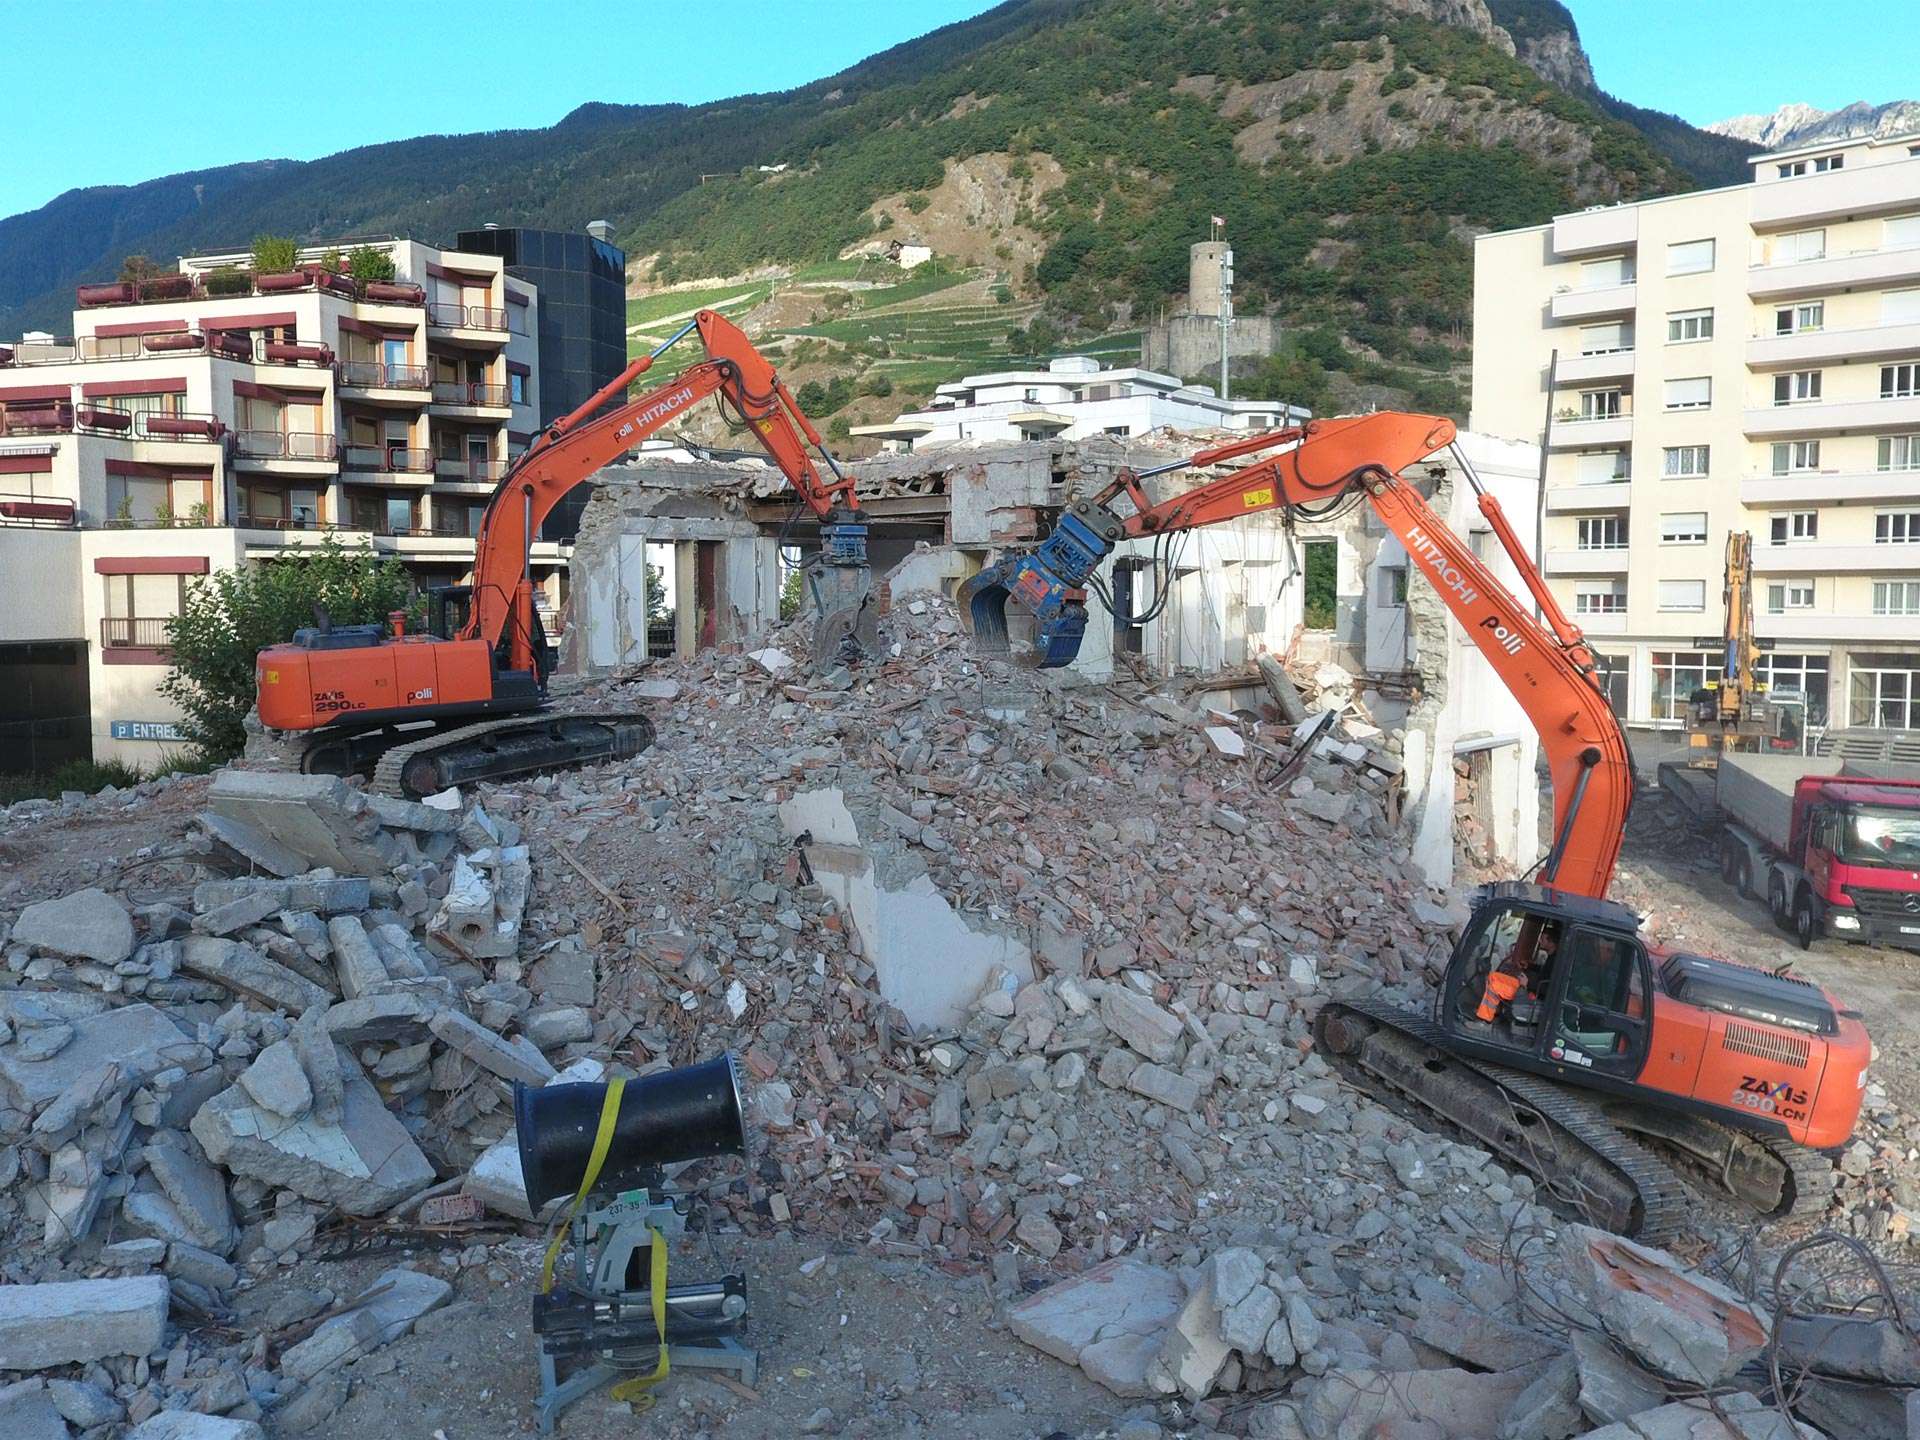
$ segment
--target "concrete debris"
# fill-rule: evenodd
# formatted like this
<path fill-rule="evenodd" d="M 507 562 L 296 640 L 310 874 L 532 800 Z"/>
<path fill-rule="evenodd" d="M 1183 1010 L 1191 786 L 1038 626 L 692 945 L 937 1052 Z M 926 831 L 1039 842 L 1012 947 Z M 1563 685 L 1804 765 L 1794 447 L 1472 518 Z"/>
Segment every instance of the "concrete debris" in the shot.
<path fill-rule="evenodd" d="M 453 1287 L 445 1280 L 403 1267 L 386 1270 L 368 1288 L 359 1305 L 327 1319 L 310 1336 L 281 1355 L 281 1372 L 296 1381 L 307 1382 L 325 1370 L 353 1362 L 404 1335 L 420 1317 L 447 1302 Z"/>
<path fill-rule="evenodd" d="M 126 906 L 117 898 L 97 888 L 87 888 L 56 899 L 38 902 L 23 909 L 12 926 L 11 942 L 69 958 L 92 960 L 107 965 L 115 965 L 132 955 L 135 938 L 132 918 Z"/>
<path fill-rule="evenodd" d="M 1183 1304 L 1183 1287 L 1174 1273 L 1129 1259 L 1108 1260 L 1023 1299 L 1008 1311 L 1008 1325 L 1021 1340 L 1064 1362 L 1081 1366 L 1091 1377 L 1125 1398 L 1139 1398 L 1153 1393 L 1145 1374 L 1159 1352 L 1163 1335 Z"/>
<path fill-rule="evenodd" d="M 0 1286 L 0 1371 L 27 1371 L 121 1355 L 146 1356 L 161 1345 L 172 1300 L 166 1280 L 155 1275 L 125 1278 Z"/>
<path fill-rule="evenodd" d="M 524 1220 L 532 1220 L 534 1216 L 526 1193 L 516 1133 L 511 1132 L 488 1148 L 474 1163 L 462 1183 L 462 1191 L 479 1199 L 489 1209 Z M 598 1060 L 585 1057 L 555 1075 L 547 1083 L 596 1083 L 605 1077 L 605 1066 Z"/>

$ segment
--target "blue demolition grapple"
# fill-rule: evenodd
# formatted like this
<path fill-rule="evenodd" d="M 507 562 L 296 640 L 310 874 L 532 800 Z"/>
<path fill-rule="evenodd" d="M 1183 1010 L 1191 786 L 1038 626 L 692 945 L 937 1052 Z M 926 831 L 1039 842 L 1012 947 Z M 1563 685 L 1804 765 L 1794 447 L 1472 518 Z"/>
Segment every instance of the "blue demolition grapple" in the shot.
<path fill-rule="evenodd" d="M 1053 533 L 1035 549 L 1006 555 L 961 585 L 961 616 L 979 651 L 992 654 L 1010 653 L 1006 604 L 1014 599 L 1035 618 L 1033 652 L 1028 659 L 1033 668 L 1057 668 L 1069 665 L 1076 656 L 1087 625 L 1086 581 L 1112 550 L 1121 533 L 1121 523 L 1105 507 L 1083 503 L 1065 512 Z"/>

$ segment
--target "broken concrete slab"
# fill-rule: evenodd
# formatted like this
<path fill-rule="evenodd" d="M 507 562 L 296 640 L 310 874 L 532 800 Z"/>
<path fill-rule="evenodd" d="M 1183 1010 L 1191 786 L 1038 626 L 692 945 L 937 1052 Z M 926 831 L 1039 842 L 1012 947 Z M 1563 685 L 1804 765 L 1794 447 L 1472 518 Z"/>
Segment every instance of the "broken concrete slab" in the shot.
<path fill-rule="evenodd" d="M 266 1431 L 256 1422 L 183 1410 L 171 1410 L 156 1414 L 127 1433 L 125 1440 L 266 1440 Z"/>
<path fill-rule="evenodd" d="M 1122 985 L 1110 983 L 1099 997 L 1097 1012 L 1103 1023 L 1134 1050 L 1150 1061 L 1162 1064 L 1175 1056 L 1183 1029 L 1181 1021 L 1147 997 Z"/>
<path fill-rule="evenodd" d="M 428 1019 L 428 1028 L 434 1036 L 489 1072 L 509 1081 L 521 1081 L 530 1085 L 544 1085 L 554 1077 L 554 1067 L 534 1050 L 516 1046 L 458 1011 L 443 1008 L 435 1011 Z"/>
<path fill-rule="evenodd" d="M 121 1355 L 146 1356 L 162 1345 L 172 1296 L 165 1278 L 156 1275 L 111 1279 L 0 1286 L 0 1370 L 34 1370 Z"/>
<path fill-rule="evenodd" d="M 264 1048 L 237 1081 L 257 1105 L 290 1119 L 299 1119 L 313 1108 L 313 1090 L 292 1041 L 283 1039 Z"/>
<path fill-rule="evenodd" d="M 525 1220 L 534 1218 L 526 1193 L 516 1134 L 511 1131 L 484 1152 L 473 1165 L 462 1185 L 462 1191 L 477 1198 L 490 1209 Z M 596 1083 L 605 1077 L 605 1066 L 597 1059 L 583 1058 L 566 1067 L 546 1083 Z"/>
<path fill-rule="evenodd" d="M 173 1205 L 193 1242 L 222 1256 L 231 1251 L 237 1239 L 224 1176 L 191 1151 L 184 1139 L 164 1132 L 145 1148 L 149 1171 Z"/>
<path fill-rule="evenodd" d="M 1766 1347 L 1771 1318 L 1721 1284 L 1684 1268 L 1668 1254 L 1590 1227 L 1570 1224 L 1560 1232 L 1559 1251 L 1574 1294 L 1590 1313 L 1591 1320 L 1650 1369 L 1670 1379 L 1706 1386 L 1721 1384 Z"/>
<path fill-rule="evenodd" d="M 120 900 L 101 889 L 92 887 L 26 906 L 13 924 L 10 941 L 52 954 L 113 965 L 127 959 L 134 951 L 135 939 L 131 914 Z"/>
<path fill-rule="evenodd" d="M 1903 1387 L 1920 1386 L 1920 1345 L 1892 1320 L 1821 1315 L 1783 1317 L 1780 1327 L 1780 1349 L 1783 1362 L 1813 1368 L 1823 1374 Z"/>
<path fill-rule="evenodd" d="M 326 1370 L 359 1358 L 402 1337 L 420 1317 L 446 1302 L 453 1292 L 450 1282 L 401 1266 L 382 1272 L 363 1293 L 365 1303 L 326 1320 L 308 1338 L 286 1350 L 281 1359 L 282 1374 L 305 1383 Z"/>
<path fill-rule="evenodd" d="M 21 1054 L 22 1044 L 0 1045 L 0 1105 L 33 1114 L 56 1099 L 77 1081 L 109 1064 L 117 1064 L 128 1085 L 138 1085 L 173 1065 L 198 1072 L 211 1059 L 207 1050 L 179 1029 L 168 1016 L 151 1005 L 137 1004 L 59 1022 L 68 1028 L 67 1042 L 49 1058 L 33 1060 Z"/>
<path fill-rule="evenodd" d="M 1337 1368 L 1297 1389 L 1303 1424 L 1309 1437 L 1329 1437 L 1416 1434 L 1436 1440 L 1484 1440 L 1497 1434 L 1504 1419 L 1537 1376 L 1537 1366 L 1486 1375 L 1456 1368 L 1395 1372 L 1364 1368 Z"/>
<path fill-rule="evenodd" d="M 382 989 L 390 977 L 360 919 L 353 915 L 337 915 L 327 923 L 327 935 L 333 954 L 341 995 L 344 1000 L 353 1000 Z"/>
<path fill-rule="evenodd" d="M 1563 1351 L 1543 1368 L 1538 1377 L 1516 1400 L 1503 1421 L 1497 1440 L 1569 1440 L 1586 1427 L 1586 1421 L 1578 1403 L 1579 1377 L 1576 1361 L 1570 1353 Z"/>
<path fill-rule="evenodd" d="M 442 1008 L 435 1000 L 419 992 L 400 990 L 366 996 L 329 1005 L 324 1010 L 324 1028 L 334 1041 L 349 1045 L 417 1040 L 426 1034 L 428 1023 Z"/>
<path fill-rule="evenodd" d="M 348 875 L 381 874 L 406 855 L 367 810 L 366 797 L 337 776 L 234 769 L 230 767 L 217 772 L 208 796 L 213 813 L 236 822 L 301 858 L 300 870 L 326 867 Z"/>
<path fill-rule="evenodd" d="M 1539 1330 L 1510 1324 L 1475 1308 L 1458 1299 L 1428 1295 L 1410 1328 L 1411 1337 L 1477 1369 L 1501 1370 L 1549 1359 L 1564 1352 L 1565 1346 L 1554 1336 Z"/>
<path fill-rule="evenodd" d="M 1203 1400 L 1212 1390 L 1234 1351 L 1221 1332 L 1219 1306 L 1215 1296 L 1213 1266 L 1202 1267 L 1200 1282 L 1191 1290 L 1167 1331 L 1156 1356 L 1146 1370 L 1145 1379 L 1155 1392 L 1166 1396 L 1178 1392 L 1191 1401 Z"/>
<path fill-rule="evenodd" d="M 256 1106 L 237 1083 L 214 1097 L 195 1115 L 190 1128 L 211 1159 L 233 1173 L 290 1189 L 306 1198 L 338 1205 L 352 1215 L 377 1214 L 434 1182 L 435 1172 L 407 1131 L 387 1109 L 379 1095 L 356 1069 L 345 1081 L 341 1116 L 336 1123 L 326 1123 L 316 1113 L 295 1121 Z"/>
<path fill-rule="evenodd" d="M 1105 1261 L 1018 1302 L 1008 1312 L 1008 1325 L 1019 1339 L 1066 1363 L 1079 1365 L 1094 1379 L 1125 1398 L 1144 1398 L 1154 1393 L 1146 1378 L 1147 1367 L 1159 1351 L 1163 1336 L 1182 1307 L 1184 1287 L 1175 1273 L 1127 1257 Z"/>
<path fill-rule="evenodd" d="M 1666 1397 L 1662 1384 L 1619 1352 L 1603 1335 L 1575 1329 L 1570 1338 L 1578 1376 L 1577 1402 L 1583 1414 L 1597 1425 L 1607 1425 L 1657 1406 Z"/>
<path fill-rule="evenodd" d="M 1666 1404 L 1588 1433 L 1584 1440 L 1822 1440 L 1821 1431 L 1797 1423 L 1749 1393 L 1738 1392 L 1706 1400 L 1690 1400 Z"/>
<path fill-rule="evenodd" d="M 70 1432 L 44 1382 L 36 1377 L 0 1388 L 0 1434 L 11 1440 L 70 1440 Z"/>
<path fill-rule="evenodd" d="M 304 857 L 254 827 L 210 811 L 205 811 L 196 816 L 196 821 L 214 841 L 216 853 L 223 851 L 233 857 L 230 863 L 257 869 L 275 877 L 288 877 L 305 871 L 309 864 Z"/>
<path fill-rule="evenodd" d="M 266 1006 L 298 1014 L 317 1004 L 327 1004 L 333 998 L 329 992 L 305 977 L 271 960 L 248 944 L 214 936 L 190 935 L 179 942 L 181 967 L 188 972 L 213 980 Z"/>

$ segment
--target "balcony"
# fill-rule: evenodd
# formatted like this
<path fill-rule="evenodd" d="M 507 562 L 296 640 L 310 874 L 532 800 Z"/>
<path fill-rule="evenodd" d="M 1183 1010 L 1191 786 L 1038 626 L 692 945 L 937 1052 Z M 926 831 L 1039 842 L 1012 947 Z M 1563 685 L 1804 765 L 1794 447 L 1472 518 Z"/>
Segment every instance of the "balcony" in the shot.
<path fill-rule="evenodd" d="M 228 431 L 226 425 L 214 415 L 198 412 L 139 411 L 135 412 L 83 402 L 74 412 L 74 428 L 80 432 L 141 441 L 182 441 L 216 443 L 224 439 Z"/>
<path fill-rule="evenodd" d="M 1546 552 L 1546 573 L 1552 575 L 1625 575 L 1628 570 L 1628 549 L 1624 546 L 1610 549 L 1551 549 Z"/>
<path fill-rule="evenodd" d="M 433 454 L 429 449 L 394 446 L 350 445 L 342 450 L 342 465 L 345 470 L 358 473 L 395 476 L 424 483 L 431 479 L 435 467 Z"/>
<path fill-rule="evenodd" d="M 91 309 L 251 296 L 276 296 L 303 291 L 315 291 L 370 303 L 424 305 L 425 293 L 421 287 L 405 282 L 360 280 L 313 265 L 291 272 L 257 275 L 246 272 L 169 273 L 142 280 L 89 283 L 75 287 L 77 308 Z"/>
<path fill-rule="evenodd" d="M 1854 251 L 1796 263 L 1753 267 L 1749 272 L 1748 293 L 1754 299 L 1772 299 L 1825 294 L 1920 281 L 1920 246 L 1891 249 Z"/>
<path fill-rule="evenodd" d="M 477 382 L 437 381 L 433 385 L 431 403 L 436 410 L 468 415 L 506 419 L 512 416 L 507 386 Z"/>
<path fill-rule="evenodd" d="M 1774 574 L 1822 574 L 1884 572 L 1920 573 L 1920 544 L 1851 544 L 1804 543 L 1783 545 L 1755 544 L 1752 553 L 1755 573 Z M 1906 617 L 1912 635 L 1920 626 L 1920 619 Z"/>
<path fill-rule="evenodd" d="M 68 401 L 46 401 L 23 404 L 0 404 L 0 438 L 69 433 L 73 430 L 75 418 L 74 406 Z"/>
<path fill-rule="evenodd" d="M 1576 614 L 1572 617 L 1574 623 L 1588 636 L 1619 636 L 1628 633 L 1628 617 L 1624 609 L 1608 612 Z"/>
<path fill-rule="evenodd" d="M 1762 335 L 1747 341 L 1747 363 L 1757 369 L 1784 368 L 1803 363 L 1874 359 L 1920 353 L 1920 322 L 1847 329 L 1809 331 L 1787 335 Z"/>
<path fill-rule="evenodd" d="M 431 383 L 425 365 L 393 364 L 377 361 L 337 361 L 335 365 L 336 383 L 341 393 L 367 402 L 417 406 L 427 402 L 431 396 Z"/>
<path fill-rule="evenodd" d="M 1886 427 L 1909 427 L 1920 425 L 1920 396 L 1838 402 L 1825 402 L 1747 409 L 1744 414 L 1744 432 L 1751 437 L 1801 436 L 1852 431 L 1874 431 Z"/>
<path fill-rule="evenodd" d="M 1555 371 L 1555 384 L 1571 384 L 1594 381 L 1630 379 L 1634 372 L 1635 350 L 1631 346 L 1618 350 L 1562 357 L 1558 362 Z"/>
<path fill-rule="evenodd" d="M 1557 256 L 1575 257 L 1626 250 L 1637 244 L 1639 209 L 1636 205 L 1627 204 L 1593 208 L 1553 218 L 1552 247 Z"/>
<path fill-rule="evenodd" d="M 101 644 L 104 649 L 164 649 L 168 647 L 171 618 L 119 617 L 103 617 L 101 621 Z"/>
<path fill-rule="evenodd" d="M 75 503 L 68 499 L 35 495 L 30 493 L 0 493 L 0 528 L 79 529 Z"/>
<path fill-rule="evenodd" d="M 1741 483 L 1741 502 L 1747 506 L 1764 507 L 1806 502 L 1833 503 L 1852 501 L 1880 502 L 1920 497 L 1920 469 L 1860 472 L 1802 470 L 1786 474 L 1744 477 Z"/>
<path fill-rule="evenodd" d="M 234 434 L 234 462 L 237 469 L 290 474 L 329 474 L 338 469 L 339 451 L 336 439 L 332 434 L 310 433 L 285 433 L 275 430 L 241 430 Z"/>
<path fill-rule="evenodd" d="M 1630 281 L 1623 284 L 1582 289 L 1571 289 L 1553 294 L 1550 303 L 1550 317 L 1557 323 L 1633 313 L 1636 305 L 1636 284 Z"/>
<path fill-rule="evenodd" d="M 429 329 L 443 338 L 483 342 L 496 345 L 505 343 L 509 334 L 507 313 L 504 308 L 444 302 L 435 302 L 426 306 Z"/>
<path fill-rule="evenodd" d="M 503 477 L 509 462 L 471 458 L 441 456 L 436 459 L 435 472 L 436 483 L 443 485 L 477 486 L 489 490 Z"/>
<path fill-rule="evenodd" d="M 1548 486 L 1546 493 L 1546 509 L 1548 513 L 1621 512 L 1629 507 L 1630 481 L 1624 479 L 1614 482 Z"/>
<path fill-rule="evenodd" d="M 1554 419 L 1550 433 L 1550 449 L 1569 449 L 1613 448 L 1629 444 L 1632 436 L 1632 416 L 1629 411 L 1618 415 L 1595 418 Z"/>
<path fill-rule="evenodd" d="M 1755 621 L 1756 632 L 1762 639 L 1830 641 L 1885 641 L 1910 642 L 1920 626 L 1920 618 L 1912 615 L 1838 615 L 1808 611 L 1757 615 Z"/>
<path fill-rule="evenodd" d="M 1787 229 L 1810 222 L 1910 210 L 1920 206 L 1920 161 L 1908 160 L 1761 183 L 1751 189 L 1750 222 L 1755 230 Z"/>

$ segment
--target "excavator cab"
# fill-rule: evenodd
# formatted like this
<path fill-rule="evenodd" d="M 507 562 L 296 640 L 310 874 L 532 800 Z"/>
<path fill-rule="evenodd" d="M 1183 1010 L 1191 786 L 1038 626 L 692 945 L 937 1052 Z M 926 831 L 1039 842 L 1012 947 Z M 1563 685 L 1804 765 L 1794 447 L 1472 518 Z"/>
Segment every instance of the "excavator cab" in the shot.
<path fill-rule="evenodd" d="M 1631 1081 L 1644 1065 L 1649 1048 L 1653 975 L 1649 955 L 1637 933 L 1638 919 L 1624 907 L 1518 882 L 1488 887 L 1453 958 L 1437 1002 L 1436 1019 L 1469 1053 L 1550 1076 L 1604 1075 Z"/>

